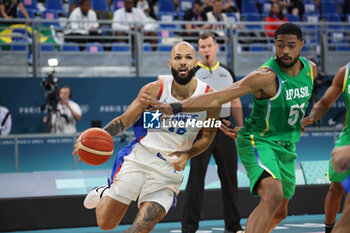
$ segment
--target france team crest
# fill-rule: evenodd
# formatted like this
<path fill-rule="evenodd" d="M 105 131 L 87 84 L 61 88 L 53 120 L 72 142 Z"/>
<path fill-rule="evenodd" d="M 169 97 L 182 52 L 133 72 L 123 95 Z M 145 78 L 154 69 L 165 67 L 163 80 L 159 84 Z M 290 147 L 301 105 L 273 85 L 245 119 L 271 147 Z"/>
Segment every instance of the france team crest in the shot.
<path fill-rule="evenodd" d="M 145 112 L 143 114 L 143 128 L 148 129 L 160 129 L 161 127 L 161 114 L 158 109 L 157 111 Z"/>

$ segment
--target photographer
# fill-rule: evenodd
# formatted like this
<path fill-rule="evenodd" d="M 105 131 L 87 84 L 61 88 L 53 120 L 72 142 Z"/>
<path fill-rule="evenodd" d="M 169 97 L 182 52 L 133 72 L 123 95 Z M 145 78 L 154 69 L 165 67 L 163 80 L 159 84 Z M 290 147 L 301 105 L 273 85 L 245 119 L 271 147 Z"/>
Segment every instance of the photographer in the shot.
<path fill-rule="evenodd" d="M 57 105 L 57 109 L 49 112 L 49 115 L 44 117 L 44 123 L 48 124 L 50 128 L 50 133 L 65 133 L 70 134 L 76 132 L 76 121 L 80 121 L 82 114 L 81 110 L 78 104 L 71 100 L 70 99 L 71 95 L 71 91 L 68 86 L 64 86 L 60 88 L 59 97 L 59 101 Z"/>
<path fill-rule="evenodd" d="M 4 136 L 9 134 L 11 130 L 12 121 L 10 112 L 9 111 L 5 106 L 1 106 L 2 105 L 1 96 L 0 98 L 0 136 L 2 135 Z"/>

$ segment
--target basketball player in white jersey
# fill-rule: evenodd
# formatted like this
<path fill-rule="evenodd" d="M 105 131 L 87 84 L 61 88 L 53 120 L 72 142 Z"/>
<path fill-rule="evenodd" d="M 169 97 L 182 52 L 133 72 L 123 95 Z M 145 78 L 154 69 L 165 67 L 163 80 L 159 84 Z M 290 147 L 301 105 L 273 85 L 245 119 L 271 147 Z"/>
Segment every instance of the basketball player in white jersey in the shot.
<path fill-rule="evenodd" d="M 191 120 L 202 121 L 209 119 L 218 123 L 220 109 L 212 109 L 204 112 L 175 114 L 164 121 L 166 126 L 159 129 L 142 129 L 142 114 L 149 107 L 141 103 L 140 96 L 145 93 L 153 96 L 166 103 L 175 104 L 191 96 L 199 95 L 212 90 L 208 85 L 194 78 L 195 69 L 197 61 L 194 48 L 188 42 L 181 42 L 174 46 L 171 52 L 171 58 L 168 63 L 173 75 L 159 76 L 158 80 L 144 86 L 140 91 L 138 96 L 124 113 L 110 122 L 104 129 L 113 137 L 133 125 L 136 139 L 127 146 L 120 150 L 116 159 L 111 176 L 111 186 L 99 187 L 92 190 L 85 199 L 84 204 L 86 208 L 96 208 L 97 225 L 104 230 L 111 230 L 118 226 L 126 212 L 131 202 L 138 198 L 138 213 L 132 225 L 126 232 L 150 232 L 158 222 L 162 220 L 169 210 L 176 202 L 176 197 L 179 191 L 183 178 L 181 172 L 185 167 L 188 160 L 206 150 L 211 143 L 216 133 L 216 127 L 201 128 L 183 125 L 174 126 L 169 123 Z M 151 119 L 159 117 L 160 113 L 156 111 Z M 202 129 L 200 138 L 196 140 L 198 133 Z"/>

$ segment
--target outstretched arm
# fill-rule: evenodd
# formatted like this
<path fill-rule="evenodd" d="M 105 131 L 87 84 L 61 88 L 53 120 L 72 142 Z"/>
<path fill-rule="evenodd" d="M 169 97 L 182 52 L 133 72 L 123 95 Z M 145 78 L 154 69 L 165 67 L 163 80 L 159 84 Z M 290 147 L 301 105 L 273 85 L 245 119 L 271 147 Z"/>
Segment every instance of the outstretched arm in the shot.
<path fill-rule="evenodd" d="M 255 70 L 239 81 L 232 84 L 226 88 L 220 91 L 205 94 L 189 98 L 181 102 L 181 112 L 197 112 L 206 110 L 211 109 L 219 108 L 223 104 L 232 100 L 238 98 L 247 94 L 259 91 L 266 93 L 267 95 L 274 96 L 276 78 L 275 74 L 271 71 L 267 69 L 263 68 L 264 69 Z M 142 95 L 141 101 L 146 104 L 153 106 L 155 109 L 159 109 L 163 113 L 169 115 L 173 114 L 173 110 L 171 106 L 167 104 L 157 101 L 155 98 L 148 95 Z"/>
<path fill-rule="evenodd" d="M 315 121 L 321 119 L 328 110 L 339 96 L 341 94 L 343 87 L 344 78 L 346 69 L 346 65 L 345 67 L 340 68 L 336 74 L 333 80 L 332 84 L 327 90 L 321 99 L 315 104 L 311 110 L 309 115 L 302 120 L 303 127 L 313 123 Z"/>

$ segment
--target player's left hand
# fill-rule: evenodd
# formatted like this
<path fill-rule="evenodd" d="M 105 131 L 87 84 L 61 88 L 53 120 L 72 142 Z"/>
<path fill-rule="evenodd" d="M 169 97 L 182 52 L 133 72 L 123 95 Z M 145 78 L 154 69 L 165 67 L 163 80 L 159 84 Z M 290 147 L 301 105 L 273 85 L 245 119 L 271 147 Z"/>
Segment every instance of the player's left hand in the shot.
<path fill-rule="evenodd" d="M 223 119 L 223 123 L 225 124 L 221 124 L 220 130 L 225 133 L 225 134 L 233 139 L 236 139 L 239 131 L 242 127 L 233 127 L 232 123 L 230 121 Z"/>
<path fill-rule="evenodd" d="M 180 171 L 184 170 L 185 167 L 189 158 L 189 155 L 185 152 L 181 151 L 177 151 L 172 153 L 168 155 L 171 156 L 175 156 L 179 158 L 171 164 L 173 165 L 173 166 L 176 171 Z"/>
<path fill-rule="evenodd" d="M 78 151 L 77 147 L 77 143 L 74 147 L 74 150 L 72 154 L 73 156 L 77 156 L 78 158 L 78 162 L 82 161 L 81 160 L 79 156 L 78 157 L 77 149 Z"/>
<path fill-rule="evenodd" d="M 146 110 L 151 111 L 158 110 L 164 115 L 173 115 L 173 113 L 172 109 L 170 105 L 165 103 L 158 100 L 152 96 L 147 94 L 142 94 L 140 100 L 143 104 L 147 106 L 152 106 Z"/>

